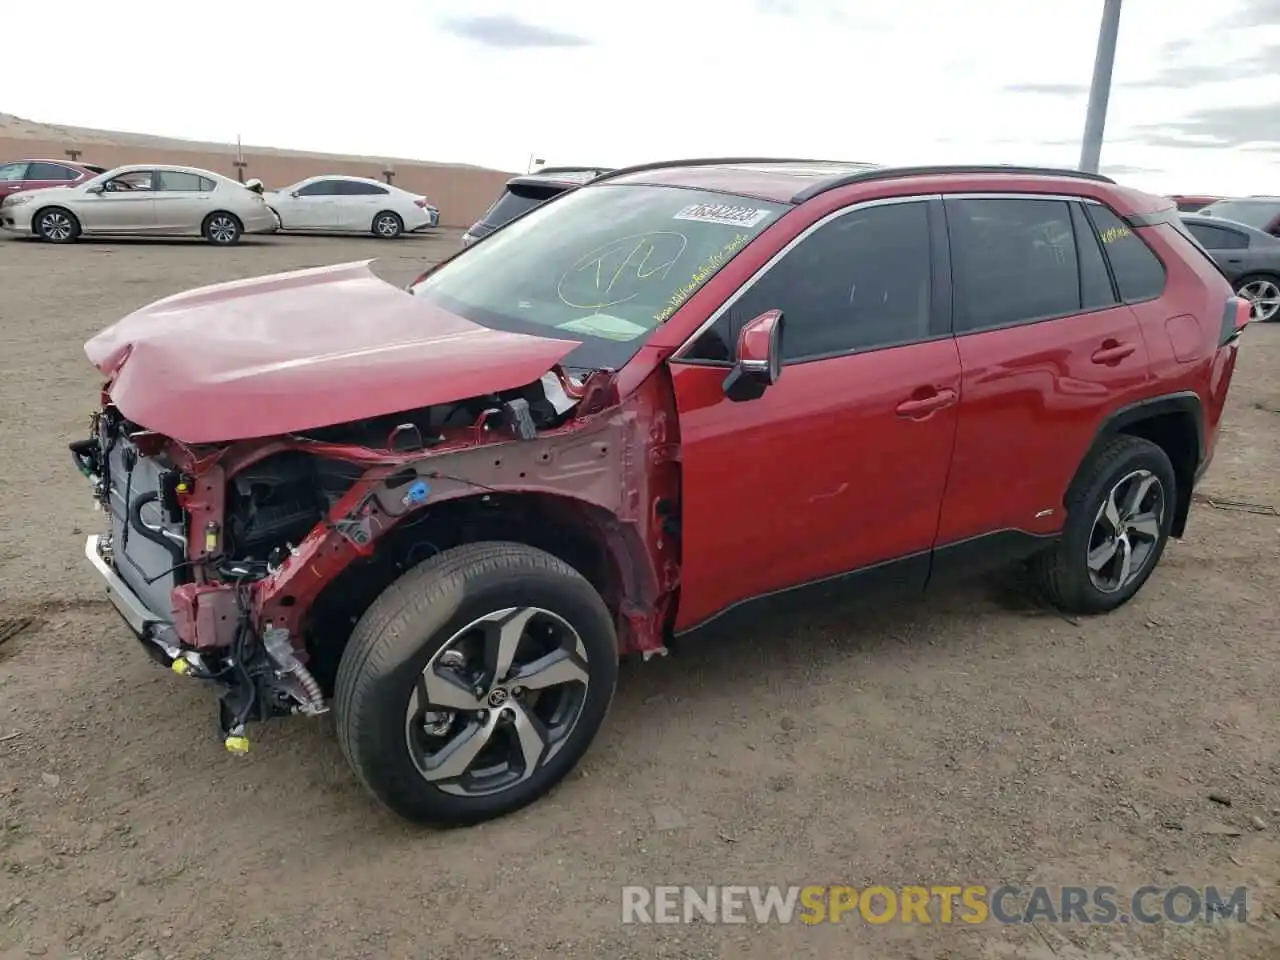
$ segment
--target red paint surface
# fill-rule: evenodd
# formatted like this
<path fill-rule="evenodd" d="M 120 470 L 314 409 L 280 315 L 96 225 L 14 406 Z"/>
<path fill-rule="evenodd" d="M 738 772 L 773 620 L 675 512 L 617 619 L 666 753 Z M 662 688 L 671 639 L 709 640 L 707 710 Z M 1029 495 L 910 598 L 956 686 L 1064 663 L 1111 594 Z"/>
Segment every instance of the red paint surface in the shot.
<path fill-rule="evenodd" d="M 362 262 L 215 285 L 173 296 L 140 309 L 94 337 L 84 347 L 89 360 L 113 379 L 111 398 L 125 417 L 188 444 L 272 436 L 516 388 L 534 381 L 579 344 L 572 342 L 491 330 L 436 308 L 377 278 Z"/>
<path fill-rule="evenodd" d="M 64 160 L 17 160 L 15 161 L 0 161 L 0 165 L 7 165 L 11 163 L 21 163 L 44 162 L 54 163 L 76 171 L 80 174 L 75 180 L 26 180 L 0 181 L 0 201 L 11 194 L 29 190 L 56 187 L 73 187 L 97 176 L 95 172 L 76 163 Z"/>

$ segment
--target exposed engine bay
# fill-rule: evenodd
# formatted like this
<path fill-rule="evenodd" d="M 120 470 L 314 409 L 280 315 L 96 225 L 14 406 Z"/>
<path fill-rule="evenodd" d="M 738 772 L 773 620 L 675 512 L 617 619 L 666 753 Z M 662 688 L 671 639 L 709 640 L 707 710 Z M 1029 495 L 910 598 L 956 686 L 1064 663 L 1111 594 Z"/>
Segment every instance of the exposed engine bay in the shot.
<path fill-rule="evenodd" d="M 95 500 L 108 516 L 105 534 L 90 540 L 95 562 L 141 612 L 132 615 L 112 596 L 154 657 L 176 672 L 221 685 L 220 725 L 229 750 L 248 749 L 244 724 L 284 713 L 325 713 L 341 649 L 359 615 L 398 574 L 453 544 L 513 534 L 526 520 L 505 495 L 529 485 L 566 488 L 611 516 L 628 491 L 612 449 L 626 447 L 621 421 L 609 416 L 591 430 L 581 429 L 583 415 L 617 403 L 609 372 L 582 383 L 557 369 L 522 389 L 260 440 L 216 445 L 187 445 L 128 422 L 109 401 L 93 418 L 92 437 L 70 445 L 78 466 L 95 484 Z M 609 562 L 567 523 L 539 527 L 556 549 L 577 551 L 582 569 L 606 571 Z M 638 597 L 655 594 L 653 585 L 629 590 Z M 519 534 L 536 543 L 539 529 Z M 631 416 L 625 430 L 639 429 Z"/>

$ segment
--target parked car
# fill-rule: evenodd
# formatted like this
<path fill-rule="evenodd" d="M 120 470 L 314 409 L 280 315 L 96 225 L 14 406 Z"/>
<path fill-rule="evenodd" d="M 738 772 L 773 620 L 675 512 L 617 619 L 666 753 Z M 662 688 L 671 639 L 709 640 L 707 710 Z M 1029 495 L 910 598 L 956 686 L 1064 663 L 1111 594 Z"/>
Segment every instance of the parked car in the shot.
<path fill-rule="evenodd" d="M 65 161 L 32 159 L 0 164 L 0 202 L 6 197 L 21 191 L 61 186 L 71 186 L 93 178 L 100 172 L 88 165 Z"/>
<path fill-rule="evenodd" d="M 8 197 L 0 205 L 0 227 L 19 234 L 33 235 L 49 242 L 66 243 L 86 235 L 197 235 L 216 245 L 236 244 L 243 233 L 272 233 L 278 225 L 262 198 L 234 180 L 204 169 L 167 165 L 130 165 L 119 167 L 71 187 L 57 187 L 24 192 Z"/>
<path fill-rule="evenodd" d="M 1199 215 L 1235 221 L 1273 235 L 1280 236 L 1280 197 L 1254 196 L 1239 198 L 1230 198 L 1217 201 L 1197 211 Z"/>
<path fill-rule="evenodd" d="M 870 589 L 878 603 L 1027 557 L 1044 596 L 1066 612 L 1099 615 L 1127 603 L 1151 576 L 1170 537 L 1184 534 L 1193 490 L 1212 458 L 1249 308 L 1182 224 L 1172 203 L 1091 174 L 1010 167 L 897 168 L 758 160 L 684 160 L 617 170 L 540 207 L 397 289 L 354 262 L 206 287 L 141 308 L 88 341 L 85 353 L 106 380 L 89 437 L 71 446 L 109 525 L 84 546 L 99 583 L 149 652 L 177 673 L 222 685 L 220 721 L 228 750 L 247 751 L 249 723 L 279 714 L 334 712 L 341 749 L 373 796 L 411 820 L 474 824 L 531 803 L 564 777 L 589 748 L 612 700 L 620 655 L 658 655 L 705 624 L 820 591 Z"/>
<path fill-rule="evenodd" d="M 1180 212 L 1195 213 L 1212 203 L 1224 199 L 1220 197 L 1203 195 L 1172 195 L 1171 198 Z"/>
<path fill-rule="evenodd" d="M 1251 301 L 1253 319 L 1264 322 L 1274 321 L 1280 313 L 1280 238 L 1246 225 L 1213 217 L 1183 215 L 1183 222 L 1192 234 L 1206 249 L 1232 284 L 1236 294 Z"/>
<path fill-rule="evenodd" d="M 561 166 L 543 168 L 535 172 L 515 177 L 507 182 L 502 192 L 479 220 L 469 228 L 462 238 L 462 245 L 468 246 L 531 209 L 608 171 L 607 167 L 576 167 Z"/>
<path fill-rule="evenodd" d="M 368 232 L 379 238 L 394 239 L 406 232 L 419 232 L 439 225 L 439 211 L 426 197 L 379 181 L 353 176 L 331 175 L 309 178 L 276 191 L 267 191 L 264 196 L 278 218 L 282 230 L 289 232 Z"/>

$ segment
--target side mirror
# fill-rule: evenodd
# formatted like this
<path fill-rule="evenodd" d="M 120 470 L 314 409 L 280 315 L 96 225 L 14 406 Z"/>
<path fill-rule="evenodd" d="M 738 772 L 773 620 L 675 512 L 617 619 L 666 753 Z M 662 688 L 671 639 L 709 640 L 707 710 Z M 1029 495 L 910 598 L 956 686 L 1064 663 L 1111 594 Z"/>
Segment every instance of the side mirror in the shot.
<path fill-rule="evenodd" d="M 776 383 L 782 373 L 783 313 L 775 309 L 761 314 L 744 325 L 739 335 L 733 367 L 723 383 L 725 394 L 732 401 L 739 402 L 758 398 L 766 388 Z"/>
<path fill-rule="evenodd" d="M 86 192 L 92 194 L 99 194 L 103 193 L 105 188 L 103 184 L 94 184 L 86 187 Z"/>
<path fill-rule="evenodd" d="M 301 195 L 300 191 L 294 191 L 289 194 L 293 198 L 299 198 Z"/>

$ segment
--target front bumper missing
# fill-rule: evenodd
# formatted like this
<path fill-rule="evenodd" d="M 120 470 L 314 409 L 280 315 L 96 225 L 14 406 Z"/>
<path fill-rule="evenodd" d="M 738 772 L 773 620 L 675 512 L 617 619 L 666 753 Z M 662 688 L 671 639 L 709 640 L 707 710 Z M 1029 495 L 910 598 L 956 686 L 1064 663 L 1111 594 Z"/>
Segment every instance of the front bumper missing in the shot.
<path fill-rule="evenodd" d="M 109 600 L 139 638 L 156 646 L 172 660 L 182 655 L 180 648 L 166 637 L 172 630 L 172 625 L 149 609 L 131 588 L 118 575 L 103 554 L 103 536 L 94 534 L 87 537 L 85 551 L 86 558 L 102 582 Z"/>

